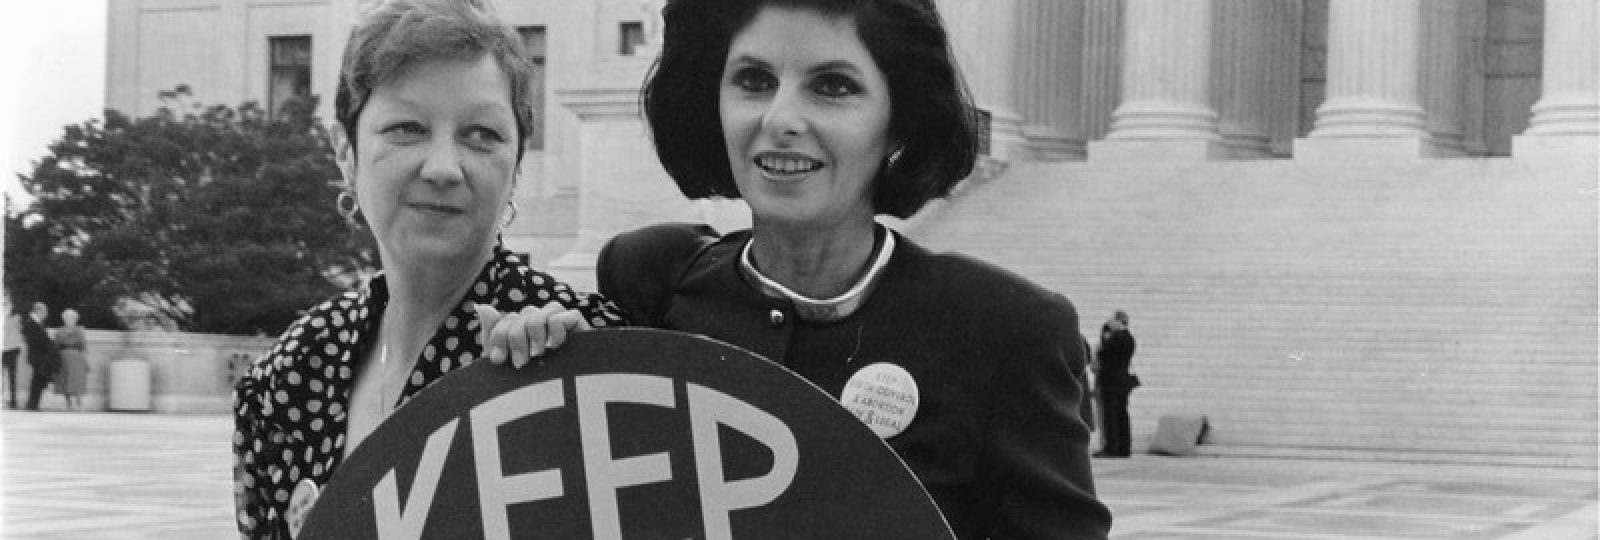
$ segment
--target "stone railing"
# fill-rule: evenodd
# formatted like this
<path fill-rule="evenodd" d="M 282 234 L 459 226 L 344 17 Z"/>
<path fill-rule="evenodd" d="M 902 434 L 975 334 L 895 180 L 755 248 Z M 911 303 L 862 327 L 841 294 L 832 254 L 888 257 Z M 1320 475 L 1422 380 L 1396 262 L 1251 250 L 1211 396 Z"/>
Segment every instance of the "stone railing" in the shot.
<path fill-rule="evenodd" d="M 150 374 L 151 411 L 162 413 L 225 413 L 230 410 L 232 385 L 239 375 L 254 361 L 264 355 L 273 342 L 273 338 L 166 332 L 87 330 L 86 335 L 86 355 L 89 367 L 86 393 L 83 397 L 83 410 L 105 410 L 112 381 L 110 363 L 125 359 L 137 359 L 148 363 Z M 64 398 L 52 387 L 45 391 L 40 408 L 47 410 L 65 408 Z M 27 361 L 19 361 L 18 392 L 25 398 L 30 377 Z"/>

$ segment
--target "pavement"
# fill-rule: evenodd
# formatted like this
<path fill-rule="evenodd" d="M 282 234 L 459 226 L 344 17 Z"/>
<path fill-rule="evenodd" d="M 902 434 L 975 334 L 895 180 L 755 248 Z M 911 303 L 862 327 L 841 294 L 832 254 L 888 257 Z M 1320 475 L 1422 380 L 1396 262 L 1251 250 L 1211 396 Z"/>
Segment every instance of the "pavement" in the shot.
<path fill-rule="evenodd" d="M 1315 459 L 1215 457 L 1181 458 L 1138 455 L 1128 459 L 1095 459 L 1097 490 L 1116 516 L 1112 539 L 1487 539 L 1532 540 L 1597 539 L 1597 493 L 1600 480 L 1594 468 L 1550 468 Z M 230 421 L 227 416 L 47 411 L 32 412 L 0 411 L 0 539 L 26 540 L 109 539 L 211 540 L 237 537 L 232 523 Z"/>

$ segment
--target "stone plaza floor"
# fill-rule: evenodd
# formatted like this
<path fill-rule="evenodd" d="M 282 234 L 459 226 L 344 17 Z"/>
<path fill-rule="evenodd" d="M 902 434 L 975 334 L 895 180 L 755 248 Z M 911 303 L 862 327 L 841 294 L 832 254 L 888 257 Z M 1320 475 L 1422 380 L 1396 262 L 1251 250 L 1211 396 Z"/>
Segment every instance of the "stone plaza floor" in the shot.
<path fill-rule="evenodd" d="M 1099 494 L 1116 516 L 1113 539 L 1490 539 L 1547 540 L 1597 539 L 1597 481 L 1596 470 L 1322 460 L 1230 458 L 1173 458 L 1142 455 L 1120 460 L 1098 459 L 1094 462 Z M 21 412 L 0 410 L 0 540 L 118 539 L 207 540 L 233 537 L 229 439 L 231 427 L 228 417 L 107 413 Z"/>

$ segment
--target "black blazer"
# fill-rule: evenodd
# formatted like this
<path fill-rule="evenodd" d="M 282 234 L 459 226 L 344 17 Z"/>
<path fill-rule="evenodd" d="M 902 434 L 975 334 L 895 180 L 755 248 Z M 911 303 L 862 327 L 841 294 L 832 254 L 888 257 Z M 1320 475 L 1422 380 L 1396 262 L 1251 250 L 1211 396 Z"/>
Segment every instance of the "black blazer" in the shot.
<path fill-rule="evenodd" d="M 847 380 L 860 366 L 889 361 L 911 372 L 922 396 L 914 419 L 905 431 L 886 440 L 928 489 L 959 538 L 1106 538 L 1111 520 L 1109 510 L 1095 498 L 1088 452 L 1089 433 L 1077 410 L 1084 393 L 1072 371 L 1083 362 L 1085 352 L 1078 332 L 1076 311 L 1065 298 L 1002 269 L 961 255 L 933 254 L 902 237 L 872 292 L 857 312 L 835 323 L 817 324 L 799 321 L 790 302 L 764 296 L 739 273 L 738 255 L 751 233 L 745 230 L 720 237 L 708 227 L 677 224 L 653 226 L 618 235 L 601 250 L 597 269 L 600 291 L 623 308 L 634 322 L 705 335 L 755 351 L 788 367 L 837 398 Z"/>
<path fill-rule="evenodd" d="M 1106 329 L 1103 333 L 1102 345 L 1099 354 L 1100 371 L 1099 378 L 1101 388 L 1108 392 L 1127 392 L 1134 388 L 1130 374 L 1131 360 L 1136 347 L 1136 343 L 1130 331 L 1125 329 L 1119 330 Z"/>
<path fill-rule="evenodd" d="M 29 365 L 36 371 L 41 373 L 50 374 L 58 370 L 60 363 L 57 347 L 44 327 L 30 316 L 25 314 L 21 318 L 21 331 L 28 350 L 28 357 Z"/>

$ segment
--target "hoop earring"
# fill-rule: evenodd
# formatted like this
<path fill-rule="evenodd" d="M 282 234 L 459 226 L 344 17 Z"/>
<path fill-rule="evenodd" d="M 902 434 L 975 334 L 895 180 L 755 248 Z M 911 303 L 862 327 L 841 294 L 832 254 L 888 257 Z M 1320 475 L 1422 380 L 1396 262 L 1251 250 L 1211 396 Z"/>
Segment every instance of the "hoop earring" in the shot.
<path fill-rule="evenodd" d="M 502 230 L 508 227 L 517 218 L 518 208 L 515 200 L 508 201 L 509 212 L 506 217 L 502 222 L 500 227 Z"/>
<path fill-rule="evenodd" d="M 353 226 L 357 224 L 356 217 L 360 210 L 358 202 L 351 191 L 347 190 L 342 190 L 336 197 L 336 210 L 347 222 Z"/>

